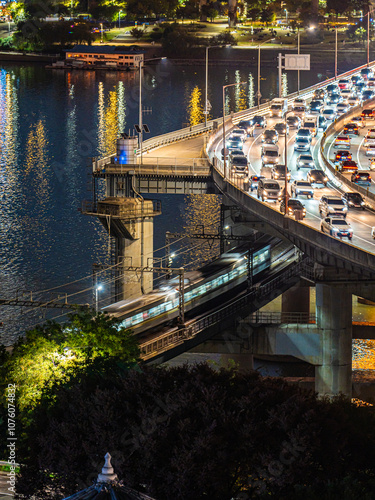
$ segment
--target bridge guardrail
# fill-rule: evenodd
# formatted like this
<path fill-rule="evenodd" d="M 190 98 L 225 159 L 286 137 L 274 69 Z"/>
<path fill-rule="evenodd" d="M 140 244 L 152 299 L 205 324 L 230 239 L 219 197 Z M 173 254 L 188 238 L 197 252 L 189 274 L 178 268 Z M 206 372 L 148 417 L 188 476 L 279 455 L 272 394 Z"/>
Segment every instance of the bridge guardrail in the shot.
<path fill-rule="evenodd" d="M 146 152 L 161 146 L 193 137 L 204 133 L 213 131 L 216 126 L 222 126 L 222 117 L 207 121 L 207 128 L 203 123 L 168 133 L 148 139 L 144 141 L 142 151 Z M 231 114 L 233 123 L 234 124 L 238 123 L 240 120 L 249 118 L 257 114 L 266 114 L 270 105 L 271 101 L 263 104 L 258 108 L 257 106 Z M 299 92 L 295 92 L 284 97 L 288 99 L 288 105 L 295 97 L 306 97 L 313 93 L 314 89 L 322 88 L 331 82 L 336 80 L 334 77 L 307 88 Z M 115 154 L 98 160 L 93 158 L 93 170 L 111 161 L 108 159 L 115 158 Z M 336 79 L 344 78 L 356 73 L 362 69 L 367 67 L 367 65 L 363 65 L 354 69 L 339 75 Z M 368 66 L 375 67 L 375 61 Z M 139 149 L 136 154 L 140 154 Z"/>
<path fill-rule="evenodd" d="M 367 189 L 363 187 L 353 183 L 334 167 L 329 159 L 324 155 L 324 148 L 329 136 L 342 129 L 343 124 L 349 119 L 357 114 L 359 109 L 363 109 L 363 106 L 357 106 L 346 113 L 340 116 L 340 118 L 330 125 L 326 131 L 326 136 L 323 137 L 320 146 L 320 157 L 325 166 L 328 170 L 340 183 L 345 185 L 353 191 L 359 192 L 364 198 L 367 205 L 374 209 L 375 209 L 375 194 L 370 192 L 368 188 Z M 375 98 L 368 101 L 366 105 L 371 106 L 371 104 L 375 104 Z"/>
<path fill-rule="evenodd" d="M 130 173 L 135 173 L 139 175 L 144 174 L 149 174 L 180 175 L 206 176 L 210 174 L 211 164 L 207 158 L 184 158 L 152 157 L 147 156 L 141 164 L 139 157 L 137 163 L 134 164 L 130 163 L 124 164 L 120 163 L 115 159 L 109 163 L 97 166 L 93 172 L 97 174 L 108 172 L 123 174 Z"/>
<path fill-rule="evenodd" d="M 271 291 L 278 290 L 285 281 L 300 275 L 306 265 L 304 261 L 292 264 L 276 277 L 267 282 L 263 285 L 258 286 L 254 286 L 250 292 L 218 310 L 196 321 L 187 327 L 163 334 L 156 339 L 144 343 L 140 343 L 141 355 L 142 360 L 146 360 L 152 357 L 184 342 L 185 341 L 194 337 L 205 329 L 227 319 L 228 315 L 239 311 L 250 303 L 254 304 L 260 299 L 268 296 Z"/>

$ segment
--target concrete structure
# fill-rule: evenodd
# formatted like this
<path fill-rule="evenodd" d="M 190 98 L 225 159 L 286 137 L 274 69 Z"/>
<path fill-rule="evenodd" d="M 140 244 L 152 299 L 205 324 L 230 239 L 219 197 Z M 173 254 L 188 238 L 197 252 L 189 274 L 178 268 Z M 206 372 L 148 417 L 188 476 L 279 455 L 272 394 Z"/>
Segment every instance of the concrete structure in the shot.
<path fill-rule="evenodd" d="M 71 49 L 67 49 L 65 63 L 75 66 L 93 67 L 98 66 L 105 66 L 109 68 L 138 69 L 141 61 L 144 61 L 144 51 L 136 50 L 124 46 L 106 45 L 95 45 L 91 46 L 87 45 L 76 45 Z"/>

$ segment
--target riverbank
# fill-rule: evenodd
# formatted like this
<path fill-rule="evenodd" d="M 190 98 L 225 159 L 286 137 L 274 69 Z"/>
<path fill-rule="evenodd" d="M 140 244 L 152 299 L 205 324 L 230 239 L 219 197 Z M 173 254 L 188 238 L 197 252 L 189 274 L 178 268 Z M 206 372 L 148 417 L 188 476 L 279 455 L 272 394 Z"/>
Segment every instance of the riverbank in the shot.
<path fill-rule="evenodd" d="M 60 54 L 50 54 L 32 53 L 28 53 L 12 51 L 0 51 L 0 61 L 17 62 L 28 62 L 51 63 L 56 61 L 61 58 Z"/>

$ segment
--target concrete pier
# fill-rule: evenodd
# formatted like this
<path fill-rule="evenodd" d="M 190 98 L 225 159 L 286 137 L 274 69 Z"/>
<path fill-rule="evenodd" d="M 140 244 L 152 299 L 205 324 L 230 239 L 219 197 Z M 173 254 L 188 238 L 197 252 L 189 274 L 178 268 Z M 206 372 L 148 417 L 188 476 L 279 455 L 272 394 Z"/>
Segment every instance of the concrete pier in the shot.
<path fill-rule="evenodd" d="M 348 290 L 320 283 L 316 283 L 316 308 L 317 330 L 320 334 L 322 355 L 321 364 L 318 364 L 315 369 L 315 389 L 321 395 L 335 396 L 341 393 L 350 398 L 352 393 L 352 383 L 351 379 L 352 369 L 352 294 Z"/>

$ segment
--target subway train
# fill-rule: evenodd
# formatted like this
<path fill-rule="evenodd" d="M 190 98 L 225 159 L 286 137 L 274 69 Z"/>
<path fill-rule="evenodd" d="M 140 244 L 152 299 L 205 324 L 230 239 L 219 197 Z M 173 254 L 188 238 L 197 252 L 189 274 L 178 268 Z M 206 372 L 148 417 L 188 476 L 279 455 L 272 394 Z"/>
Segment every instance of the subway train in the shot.
<path fill-rule="evenodd" d="M 247 278 L 249 251 L 248 246 L 244 245 L 223 254 L 212 262 L 202 267 L 198 271 L 186 272 L 184 276 L 184 303 L 185 313 L 200 308 L 209 302 L 245 283 Z M 179 280 L 177 276 L 160 284 L 159 288 L 139 298 L 131 300 L 123 300 L 103 308 L 102 311 L 122 320 L 120 327 L 130 328 L 137 334 L 156 326 L 160 326 L 177 318 L 179 314 Z M 271 267 L 271 250 L 280 241 L 269 237 L 261 239 L 253 248 L 252 255 L 253 276 L 266 272 Z"/>

